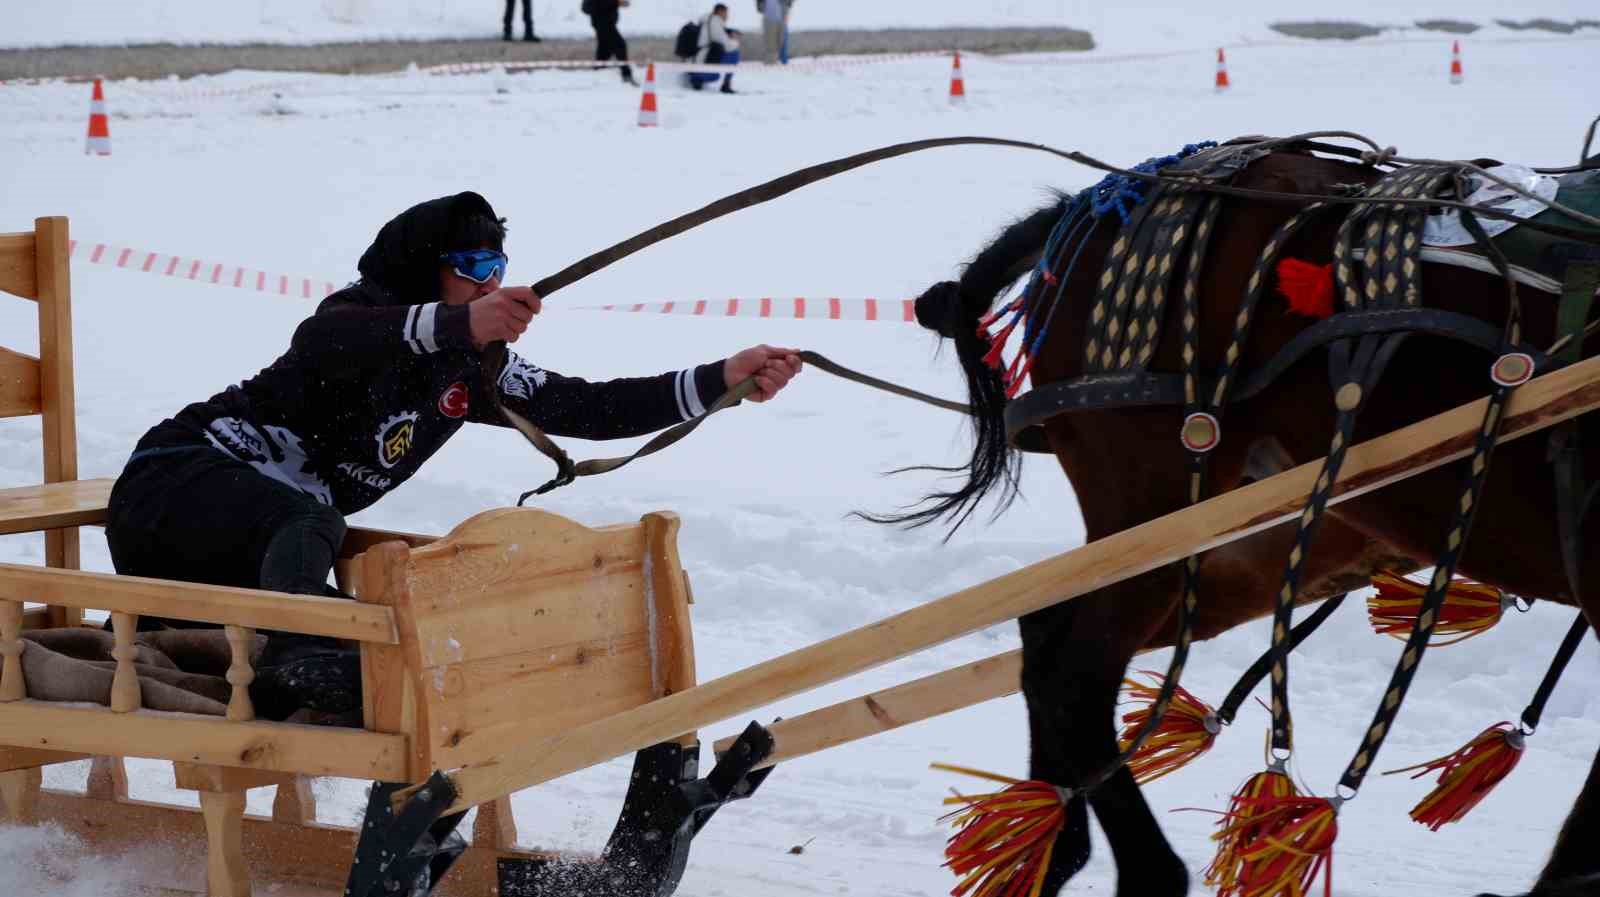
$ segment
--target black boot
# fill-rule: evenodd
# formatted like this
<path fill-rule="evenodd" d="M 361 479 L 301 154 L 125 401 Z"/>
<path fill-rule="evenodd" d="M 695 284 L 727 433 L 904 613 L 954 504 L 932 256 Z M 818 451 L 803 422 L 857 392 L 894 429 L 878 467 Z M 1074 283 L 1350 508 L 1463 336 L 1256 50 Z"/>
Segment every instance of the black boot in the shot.
<path fill-rule="evenodd" d="M 505 24 L 503 32 L 503 40 L 508 42 L 514 40 L 512 28 L 510 24 Z"/>
<path fill-rule="evenodd" d="M 623 82 L 629 85 L 637 87 L 639 84 L 634 78 L 630 66 L 624 65 L 621 68 L 621 78 Z"/>
<path fill-rule="evenodd" d="M 720 92 L 726 94 L 733 94 L 737 93 L 733 88 L 731 82 L 731 75 L 725 78 L 720 89 Z"/>
<path fill-rule="evenodd" d="M 542 42 L 542 38 L 539 37 L 530 29 L 525 32 L 524 41 L 535 43 Z"/>

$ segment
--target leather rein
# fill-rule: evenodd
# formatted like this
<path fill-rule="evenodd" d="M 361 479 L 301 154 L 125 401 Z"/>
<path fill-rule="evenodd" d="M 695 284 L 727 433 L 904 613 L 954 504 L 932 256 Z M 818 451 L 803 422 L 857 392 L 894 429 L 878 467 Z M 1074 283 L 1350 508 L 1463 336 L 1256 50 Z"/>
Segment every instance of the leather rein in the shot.
<path fill-rule="evenodd" d="M 955 146 L 994 146 L 1043 152 L 1099 170 L 1159 182 L 1189 190 L 1275 202 L 1360 205 L 1374 201 L 1358 196 L 1285 193 L 1235 187 L 1196 177 L 1132 171 L 1111 166 L 1085 154 L 1031 142 L 976 136 L 961 136 L 898 143 L 807 167 L 724 197 L 587 256 L 534 284 L 532 290 L 542 298 L 644 249 L 726 215 L 776 199 L 805 186 L 884 160 L 936 148 Z M 498 379 L 505 366 L 507 349 L 503 340 L 487 344 L 482 353 L 483 388 L 501 415 L 539 451 L 556 464 L 557 476 L 520 496 L 517 505 L 586 476 L 610 472 L 680 441 L 713 414 L 739 403 L 756 390 L 753 377 L 731 387 L 701 415 L 662 431 L 630 455 L 576 462 L 540 428 L 499 400 Z M 1112 377 L 1084 384 L 1073 396 L 1036 397 L 1037 391 L 1014 399 L 1013 406 L 1026 406 L 1028 421 L 1009 433 L 1016 447 L 1028 452 L 1049 452 L 1036 423 L 1042 418 L 1094 403 L 1096 408 L 1114 404 L 1170 404 L 1174 384 L 1161 375 L 1145 375 L 1136 382 Z M 1276 374 L 1311 349 L 1347 335 L 1350 326 L 1385 329 L 1396 324 L 1423 331 L 1442 327 L 1474 336 L 1468 342 L 1485 342 L 1490 335 L 1476 332 L 1485 325 L 1445 311 L 1419 311 L 1415 320 L 1378 320 L 1380 313 L 1331 328 L 1332 320 L 1313 327 L 1288 346 L 1244 388 L 1248 394 L 1264 388 Z M 1281 147 L 1294 146 L 1361 158 L 1370 164 L 1409 163 L 1361 135 L 1342 131 L 1319 131 L 1278 139 L 1252 142 L 1247 149 L 1262 153 Z M 969 405 L 939 398 L 847 368 L 808 349 L 799 353 L 803 360 L 835 376 L 952 411 L 971 414 Z M 1482 217 L 1518 220 L 1521 225 L 1583 242 L 1600 243 L 1600 235 L 1588 231 L 1519 219 L 1507 212 L 1453 200 L 1388 198 L 1385 203 L 1464 209 Z M 1309 141 L 1328 137 L 1348 138 L 1371 146 L 1371 152 Z M 1600 221 L 1552 203 L 1548 205 L 1576 219 L 1600 227 Z M 1563 172 L 1600 166 L 1600 160 L 1592 160 Z"/>

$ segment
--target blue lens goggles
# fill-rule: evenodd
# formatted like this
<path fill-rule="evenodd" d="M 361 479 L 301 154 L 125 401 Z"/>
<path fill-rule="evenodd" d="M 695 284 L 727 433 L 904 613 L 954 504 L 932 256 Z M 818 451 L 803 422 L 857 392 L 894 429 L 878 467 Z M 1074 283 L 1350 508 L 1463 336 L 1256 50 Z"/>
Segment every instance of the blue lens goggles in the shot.
<path fill-rule="evenodd" d="M 485 283 L 493 278 L 504 279 L 508 263 L 508 257 L 503 253 L 491 250 L 481 249 L 480 250 L 460 251 L 443 253 L 440 258 L 450 266 L 455 274 L 479 284 Z"/>

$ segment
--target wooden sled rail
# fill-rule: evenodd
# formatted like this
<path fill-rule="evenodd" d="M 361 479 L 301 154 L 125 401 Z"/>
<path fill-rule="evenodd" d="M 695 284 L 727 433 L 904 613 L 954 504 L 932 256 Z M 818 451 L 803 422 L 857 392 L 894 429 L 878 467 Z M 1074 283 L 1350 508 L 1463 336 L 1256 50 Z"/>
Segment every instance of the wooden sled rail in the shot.
<path fill-rule="evenodd" d="M 1320 461 L 1296 468 L 878 622 L 639 707 L 552 735 L 509 735 L 492 761 L 463 767 L 448 777 L 455 792 L 454 812 L 634 751 L 691 729 L 697 729 L 1016 617 L 1078 596 L 1254 534 L 1297 516 L 1323 467 Z M 1339 503 L 1467 456 L 1483 422 L 1488 400 L 1484 398 L 1351 448 L 1329 503 Z M 1518 389 L 1508 407 L 1501 438 L 1518 438 L 1600 407 L 1600 357 L 1538 377 Z M 410 795 L 404 790 L 396 794 L 397 807 Z"/>
<path fill-rule="evenodd" d="M 388 645 L 399 643 L 392 609 L 334 598 L 294 595 L 268 591 L 186 583 L 175 581 L 0 563 L 0 601 L 35 602 L 56 606 L 100 609 L 118 613 L 168 617 L 196 622 L 286 631 Z"/>

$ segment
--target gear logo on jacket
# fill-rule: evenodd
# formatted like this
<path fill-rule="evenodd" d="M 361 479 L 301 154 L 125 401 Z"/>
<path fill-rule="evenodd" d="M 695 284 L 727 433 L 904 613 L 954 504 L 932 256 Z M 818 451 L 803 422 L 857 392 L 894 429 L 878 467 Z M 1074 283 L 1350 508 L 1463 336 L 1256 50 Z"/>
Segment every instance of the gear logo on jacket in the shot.
<path fill-rule="evenodd" d="M 416 423 L 419 418 L 419 413 L 412 411 L 394 415 L 384 422 L 376 438 L 379 448 L 378 459 L 385 469 L 393 468 L 397 464 L 408 454 L 414 444 Z"/>
<path fill-rule="evenodd" d="M 512 352 L 498 381 L 498 386 L 502 393 L 508 396 L 525 399 L 531 398 L 532 392 L 546 383 L 548 376 L 545 371 L 527 362 Z"/>
<path fill-rule="evenodd" d="M 444 416 L 454 419 L 459 419 L 465 417 L 468 411 L 469 403 L 469 393 L 464 382 L 457 381 L 449 386 L 441 395 L 438 402 L 438 409 Z"/>

